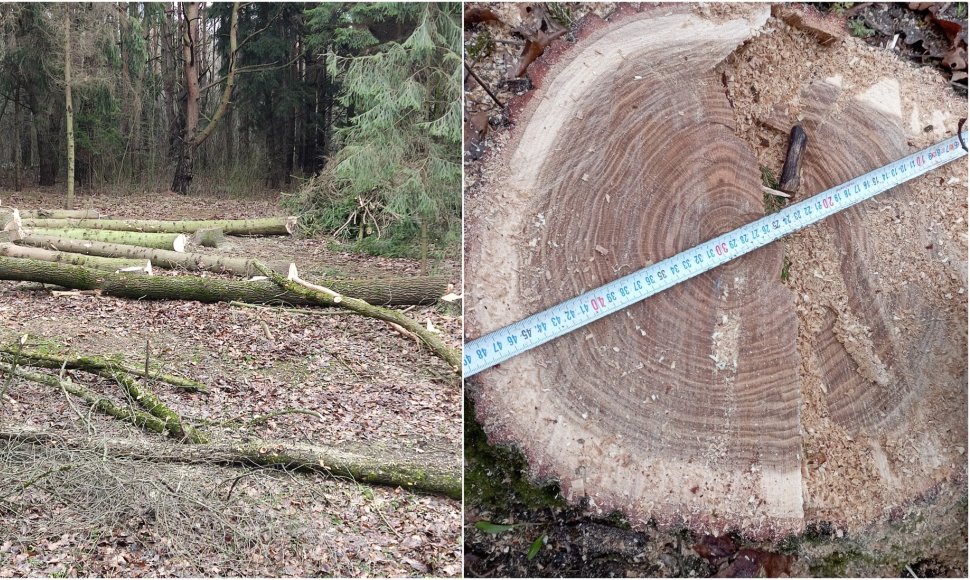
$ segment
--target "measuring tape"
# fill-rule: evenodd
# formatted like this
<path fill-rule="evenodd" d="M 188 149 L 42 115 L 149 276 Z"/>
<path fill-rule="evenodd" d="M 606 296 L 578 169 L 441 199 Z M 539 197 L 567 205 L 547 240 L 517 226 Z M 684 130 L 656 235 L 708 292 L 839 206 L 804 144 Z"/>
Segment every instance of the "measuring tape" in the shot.
<path fill-rule="evenodd" d="M 967 138 L 967 132 L 953 137 L 809 198 L 666 259 L 465 344 L 463 359 L 463 377 L 467 378 L 531 349 L 559 337 L 774 241 L 963 156 L 968 152 L 961 145 Z"/>

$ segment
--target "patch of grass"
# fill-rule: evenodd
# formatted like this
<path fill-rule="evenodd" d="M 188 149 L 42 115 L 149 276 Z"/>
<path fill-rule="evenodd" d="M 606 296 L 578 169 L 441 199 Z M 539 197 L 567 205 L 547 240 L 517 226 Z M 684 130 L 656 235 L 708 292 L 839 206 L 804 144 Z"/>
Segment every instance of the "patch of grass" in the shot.
<path fill-rule="evenodd" d="M 852 2 L 835 2 L 830 4 L 829 11 L 835 14 L 841 16 L 856 3 Z"/>
<path fill-rule="evenodd" d="M 790 277 L 790 271 L 791 261 L 786 254 L 783 259 L 783 266 L 781 272 L 781 280 L 786 283 Z"/>
<path fill-rule="evenodd" d="M 966 18 L 968 13 L 967 8 L 967 2 L 959 2 L 961 3 L 956 3 L 955 8 L 955 14 L 956 18 L 961 19 Z"/>
<path fill-rule="evenodd" d="M 837 551 L 830 554 L 817 563 L 810 566 L 811 575 L 815 577 L 841 577 L 846 576 L 849 564 L 862 560 L 866 560 L 865 556 L 857 550 L 853 549 L 843 551 Z"/>
<path fill-rule="evenodd" d="M 850 31 L 850 35 L 861 38 L 867 38 L 875 35 L 875 31 L 865 26 L 864 20 L 860 18 L 858 18 L 847 21 Z"/>
<path fill-rule="evenodd" d="M 553 18 L 564 27 L 568 29 L 571 28 L 575 20 L 573 16 L 571 7 L 564 3 L 558 2 L 551 2 L 546 4 L 546 8 Z"/>
<path fill-rule="evenodd" d="M 527 460 L 519 451 L 509 447 L 489 444 L 485 433 L 475 419 L 474 404 L 469 397 L 465 397 L 464 429 L 465 449 L 465 473 L 464 486 L 466 504 L 496 509 L 505 512 L 513 506 L 522 506 L 528 509 L 565 506 L 558 484 L 536 485 L 529 480 Z"/>
<path fill-rule="evenodd" d="M 494 42 L 488 30 L 484 28 L 470 45 L 466 46 L 466 53 L 469 59 L 473 61 L 477 61 L 492 54 L 494 50 Z"/>
<path fill-rule="evenodd" d="M 782 197 L 763 193 L 763 201 L 766 215 L 776 212 L 787 205 L 788 200 Z M 779 183 L 772 170 L 765 166 L 760 166 L 762 182 L 764 186 L 773 189 L 777 189 Z"/>

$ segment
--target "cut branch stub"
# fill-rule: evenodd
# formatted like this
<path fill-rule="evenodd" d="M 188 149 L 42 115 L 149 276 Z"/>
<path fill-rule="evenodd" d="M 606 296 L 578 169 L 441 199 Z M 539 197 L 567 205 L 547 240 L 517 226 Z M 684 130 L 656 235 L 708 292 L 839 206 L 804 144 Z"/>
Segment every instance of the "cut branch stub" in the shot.
<path fill-rule="evenodd" d="M 518 444 L 538 477 L 559 479 L 567 499 L 586 497 L 598 511 L 623 510 L 635 526 L 653 518 L 664 523 L 685 522 L 698 530 L 736 526 L 753 535 L 779 534 L 802 527 L 797 328 L 792 294 L 780 283 L 783 246 L 775 243 L 487 371 L 476 382 L 479 418 L 494 439 Z M 491 160 L 487 186 L 466 208 L 466 286 L 474 297 L 466 306 L 468 336 L 479 336 L 763 216 L 758 162 L 734 133 L 734 115 L 713 68 L 766 23 L 767 6 L 738 11 L 732 19 L 706 19 L 685 7 L 623 14 L 611 23 L 588 22 L 579 36 L 585 37 L 541 75 L 540 86 L 517 112 L 516 132 L 499 157 Z"/>

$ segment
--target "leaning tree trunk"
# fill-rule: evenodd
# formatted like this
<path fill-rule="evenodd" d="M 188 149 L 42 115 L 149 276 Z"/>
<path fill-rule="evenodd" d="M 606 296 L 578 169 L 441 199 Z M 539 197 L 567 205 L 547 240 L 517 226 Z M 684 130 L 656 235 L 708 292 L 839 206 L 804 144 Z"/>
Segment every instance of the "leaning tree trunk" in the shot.
<path fill-rule="evenodd" d="M 919 497 L 966 481 L 966 303 L 964 299 L 966 256 L 932 232 L 936 211 L 966 220 L 965 197 L 920 190 L 931 201 L 914 206 L 905 187 L 793 236 L 789 282 L 781 281 L 786 245 L 779 241 L 506 362 L 468 381 L 483 428 L 497 441 L 517 444 L 525 453 L 537 477 L 558 479 L 568 499 L 588 498 L 597 511 L 622 510 L 638 528 L 652 520 L 718 533 L 733 528 L 748 536 L 781 536 L 821 521 L 857 529 Z M 769 15 L 766 5 L 710 17 L 690 7 L 621 10 L 608 25 L 595 18 L 582 23 L 579 43 L 529 67 L 540 86 L 511 107 L 516 117 L 510 141 L 491 160 L 480 192 L 466 200 L 466 334 L 478 337 L 763 216 L 758 159 L 736 125 L 752 122 L 728 100 L 729 66 L 746 66 L 747 60 L 728 58 L 763 27 Z M 890 79 L 854 97 L 836 84 L 814 83 L 799 98 L 775 105 L 799 107 L 809 138 L 801 186 L 807 196 L 897 158 L 907 150 L 898 89 Z M 886 231 L 886 215 L 908 221 L 901 233 Z M 892 212 L 875 211 L 878 203 L 888 203 Z M 868 87 L 869 79 L 844 84 Z"/>
<path fill-rule="evenodd" d="M 294 293 L 285 291 L 269 280 L 240 281 L 186 276 L 141 276 L 101 271 L 83 267 L 18 258 L 0 257 L 0 279 L 38 282 L 82 290 L 97 290 L 104 295 L 136 299 L 159 300 L 196 300 L 202 302 L 228 302 L 233 301 L 264 304 L 317 305 L 321 303 Z M 408 279 L 386 281 L 378 280 L 324 280 L 319 283 L 345 296 L 379 304 L 395 305 L 413 303 L 406 296 L 410 293 L 388 285 L 399 282 L 406 286 Z M 418 292 L 427 295 L 427 288 Z"/>

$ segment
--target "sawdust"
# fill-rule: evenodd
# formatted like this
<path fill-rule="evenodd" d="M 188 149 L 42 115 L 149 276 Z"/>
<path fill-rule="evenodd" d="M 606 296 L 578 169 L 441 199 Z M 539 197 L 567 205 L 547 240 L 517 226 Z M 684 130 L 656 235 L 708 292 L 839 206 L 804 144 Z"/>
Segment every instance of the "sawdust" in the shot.
<path fill-rule="evenodd" d="M 883 314 L 893 344 L 919 344 L 923 336 L 948 335 L 952 340 L 921 345 L 925 350 L 904 353 L 943 363 L 939 378 L 921 379 L 900 375 L 889 361 L 880 358 L 873 330 L 854 317 L 839 259 L 850 249 L 825 226 L 814 226 L 792 236 L 785 244 L 791 263 L 789 286 L 796 294 L 799 323 L 798 350 L 801 360 L 804 495 L 808 521 L 831 521 L 856 531 L 878 519 L 901 513 L 899 508 L 920 495 L 932 496 L 946 480 L 966 481 L 966 429 L 940 428 L 940 417 L 966 417 L 966 393 L 957 394 L 942 375 L 966 377 L 967 166 L 965 162 L 952 163 L 910 183 L 906 197 L 885 195 L 864 204 L 863 234 L 870 253 L 880 258 L 868 278 L 876 281 L 876 291 L 896 292 L 901 307 Z M 910 152 L 955 134 L 958 119 L 966 114 L 966 101 L 957 97 L 937 70 L 913 67 L 890 53 L 849 37 L 824 47 L 809 33 L 772 18 L 765 33 L 749 42 L 722 64 L 722 80 L 735 109 L 738 135 L 750 145 L 761 165 L 777 171 L 783 163 L 789 126 L 810 116 L 804 88 L 812 83 L 838 97 L 827 114 L 837 119 L 855 99 L 887 117 L 899 117 Z M 884 427 L 881 435 L 861 425 L 847 425 L 833 418 L 847 411 L 830 407 L 837 384 L 827 384 L 817 345 L 827 333 L 840 343 L 856 366 L 843 374 L 864 389 L 884 391 L 881 395 L 909 412 L 903 417 L 891 409 L 871 420 Z M 899 385 L 914 380 L 922 400 L 916 405 Z M 795 198 L 803 198 L 817 192 L 801 190 Z M 917 295 L 922 308 L 909 308 Z"/>

